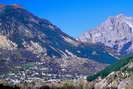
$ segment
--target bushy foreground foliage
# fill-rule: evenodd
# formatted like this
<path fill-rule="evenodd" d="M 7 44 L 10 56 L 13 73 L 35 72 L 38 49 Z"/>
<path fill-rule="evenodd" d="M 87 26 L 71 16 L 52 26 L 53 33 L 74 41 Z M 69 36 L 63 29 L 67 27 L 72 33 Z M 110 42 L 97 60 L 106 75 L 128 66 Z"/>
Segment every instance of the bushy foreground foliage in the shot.
<path fill-rule="evenodd" d="M 16 84 L 16 86 L 8 86 L 10 85 L 5 83 L 2 85 L 0 85 L 0 89 L 94 89 L 94 83 L 87 83 L 89 82 L 82 80 L 78 80 L 80 81 L 64 81 L 57 83 L 47 83 L 49 84 L 45 83 L 42 83 L 41 86 L 39 86 L 34 83 L 34 85 L 30 83 L 26 83 Z"/>
<path fill-rule="evenodd" d="M 94 84 L 92 83 L 90 83 L 82 81 L 75 82 L 71 81 L 65 81 L 64 83 L 63 81 L 61 85 L 56 85 L 50 86 L 52 85 L 48 86 L 43 86 L 40 88 L 38 89 L 93 89 L 94 88 Z"/>

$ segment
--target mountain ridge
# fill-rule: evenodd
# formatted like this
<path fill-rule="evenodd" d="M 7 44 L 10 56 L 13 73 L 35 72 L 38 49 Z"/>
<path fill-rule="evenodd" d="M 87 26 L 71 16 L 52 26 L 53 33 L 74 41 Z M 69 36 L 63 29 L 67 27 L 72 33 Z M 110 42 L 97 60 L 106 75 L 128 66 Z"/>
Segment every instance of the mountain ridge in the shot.
<path fill-rule="evenodd" d="M 116 50 L 118 54 L 119 55 L 123 55 L 125 56 L 132 53 L 132 35 L 133 27 L 132 22 L 133 24 L 133 18 L 131 17 L 127 17 L 127 16 L 123 14 L 120 14 L 116 16 L 111 16 L 106 19 L 108 20 L 105 20 L 102 24 L 98 26 L 94 29 L 84 33 L 78 38 L 76 39 L 84 43 L 99 43 L 104 44 L 104 45 L 112 48 Z"/>
<path fill-rule="evenodd" d="M 87 46 L 84 47 L 84 45 L 76 40 L 72 37 L 63 32 L 56 26 L 52 24 L 52 23 L 45 19 L 41 19 L 36 16 L 35 16 L 31 13 L 28 12 L 24 9 L 20 8 L 16 8 L 6 5 L 8 6 L 3 7 L 0 11 L 1 12 L 0 17 L 1 27 L 0 25 L 1 30 L 0 31 L 1 35 L 3 35 L 7 36 L 7 40 L 10 40 L 15 43 L 17 47 L 18 45 L 18 48 L 28 48 L 29 50 L 32 49 L 28 47 L 33 46 L 34 48 L 35 44 L 40 50 L 44 50 L 42 48 L 42 46 L 46 48 L 45 51 L 47 51 L 48 55 L 60 57 L 63 55 L 67 55 L 70 56 L 72 54 L 78 56 L 83 55 L 85 56 L 81 56 L 86 58 L 88 54 L 86 55 L 83 54 L 83 52 Z M 78 51 L 81 50 L 81 52 Z M 62 55 L 60 55 L 61 53 Z M 10 24 L 11 23 L 13 24 Z M 30 42 L 31 41 L 33 42 Z"/>

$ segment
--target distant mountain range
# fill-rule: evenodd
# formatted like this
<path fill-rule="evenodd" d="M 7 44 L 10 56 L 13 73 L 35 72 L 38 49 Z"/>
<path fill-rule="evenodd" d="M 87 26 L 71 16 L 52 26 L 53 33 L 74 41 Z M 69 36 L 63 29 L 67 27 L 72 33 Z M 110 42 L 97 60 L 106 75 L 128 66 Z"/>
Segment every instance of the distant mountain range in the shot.
<path fill-rule="evenodd" d="M 120 14 L 116 16 L 111 16 L 103 23 L 99 26 L 94 29 L 90 30 L 89 31 L 82 34 L 78 39 L 80 41 L 86 43 L 100 43 L 113 49 L 116 50 L 117 54 L 123 56 L 125 56 L 133 53 L 133 19 L 132 17 L 128 17 L 122 14 Z"/>

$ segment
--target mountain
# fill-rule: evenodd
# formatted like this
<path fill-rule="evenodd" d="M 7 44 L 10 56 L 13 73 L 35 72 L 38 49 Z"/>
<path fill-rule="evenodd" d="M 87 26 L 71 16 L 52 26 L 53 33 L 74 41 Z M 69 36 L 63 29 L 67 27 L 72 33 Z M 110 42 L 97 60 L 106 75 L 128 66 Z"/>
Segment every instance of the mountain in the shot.
<path fill-rule="evenodd" d="M 0 72 L 0 78 L 2 79 L 6 79 L 9 81 L 17 82 L 21 80 L 22 81 L 28 81 L 33 80 L 39 78 L 44 80 L 55 79 L 70 79 L 88 74 L 92 74 L 100 70 L 106 66 L 106 64 L 110 64 L 116 61 L 116 60 L 117 59 L 112 56 L 106 51 L 105 51 L 103 46 L 95 44 L 84 44 L 76 40 L 72 37 L 61 31 L 58 27 L 54 25 L 49 21 L 38 17 L 29 12 L 20 6 L 16 5 L 0 5 L 0 58 Z"/>
<path fill-rule="evenodd" d="M 124 58 L 113 64 L 107 67 L 101 71 L 97 73 L 94 75 L 88 77 L 88 81 L 92 80 L 94 81 L 95 79 L 95 89 L 131 89 L 133 88 L 132 84 L 133 86 L 133 56 L 128 56 L 130 57 Z"/>
<path fill-rule="evenodd" d="M 57 27 L 49 22 L 48 20 L 39 18 L 35 16 L 19 6 L 13 5 L 7 5 L 5 6 L 0 6 L 1 7 L 0 10 L 0 33 L 1 33 L 0 40 L 4 40 L 0 43 L 0 47 L 3 48 L 10 49 L 14 49 L 18 48 L 27 49 L 28 51 L 32 51 L 35 54 L 44 54 L 43 56 L 48 58 L 52 58 L 71 57 L 76 56 L 80 57 L 89 58 L 89 57 L 90 56 L 94 56 L 87 52 L 91 52 L 97 47 L 94 45 L 89 45 L 89 50 L 87 47 L 88 45 L 84 45 L 77 41 L 73 38 L 63 32 Z M 111 59 L 111 55 L 110 57 L 106 52 L 101 54 L 101 55 L 103 54 L 107 55 Z M 95 57 L 90 57 L 91 58 L 93 59 Z M 99 49 L 100 51 L 102 50 L 100 49 Z M 113 61 L 113 56 L 112 59 Z"/>
<path fill-rule="evenodd" d="M 99 26 L 92 30 L 89 30 L 89 31 L 82 34 L 78 39 L 80 41 L 86 43 L 99 43 L 104 44 L 104 45 L 109 47 L 115 49 L 119 56 L 120 55 L 125 56 L 129 54 L 132 54 L 133 52 L 133 19 L 132 17 L 128 17 L 122 14 L 120 14 L 116 16 L 112 16 L 108 18 L 107 19 L 107 20 Z"/>

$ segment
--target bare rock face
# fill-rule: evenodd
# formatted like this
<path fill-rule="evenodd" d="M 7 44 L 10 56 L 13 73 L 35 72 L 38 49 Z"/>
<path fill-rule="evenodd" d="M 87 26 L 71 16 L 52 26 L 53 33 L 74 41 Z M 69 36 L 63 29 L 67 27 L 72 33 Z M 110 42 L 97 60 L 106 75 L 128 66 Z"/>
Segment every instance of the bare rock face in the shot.
<path fill-rule="evenodd" d="M 17 45 L 8 39 L 7 38 L 6 36 L 0 35 L 0 48 L 11 50 L 16 48 L 17 46 Z"/>
<path fill-rule="evenodd" d="M 119 85 L 118 84 L 118 89 L 129 89 L 133 88 L 133 76 L 130 77 L 121 81 Z"/>
<path fill-rule="evenodd" d="M 92 30 L 84 33 L 78 38 L 79 41 L 87 43 L 101 43 L 116 50 L 118 53 L 122 55 L 129 54 L 133 53 L 133 19 L 132 17 L 128 17 L 122 14 L 115 16 L 113 16 L 109 17 L 106 21 L 95 29 Z"/>

